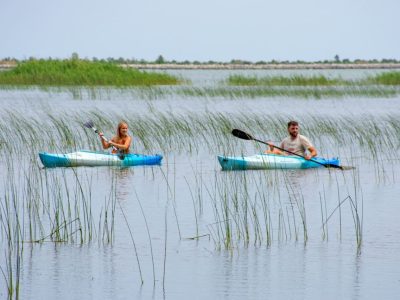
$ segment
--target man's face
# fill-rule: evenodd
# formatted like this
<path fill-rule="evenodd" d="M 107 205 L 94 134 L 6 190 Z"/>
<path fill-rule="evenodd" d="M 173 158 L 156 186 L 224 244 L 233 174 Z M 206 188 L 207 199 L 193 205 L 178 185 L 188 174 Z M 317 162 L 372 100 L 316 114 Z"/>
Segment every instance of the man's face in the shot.
<path fill-rule="evenodd" d="M 299 126 L 295 125 L 291 125 L 288 129 L 289 134 L 293 137 L 295 137 L 293 138 L 297 137 L 299 130 Z"/>

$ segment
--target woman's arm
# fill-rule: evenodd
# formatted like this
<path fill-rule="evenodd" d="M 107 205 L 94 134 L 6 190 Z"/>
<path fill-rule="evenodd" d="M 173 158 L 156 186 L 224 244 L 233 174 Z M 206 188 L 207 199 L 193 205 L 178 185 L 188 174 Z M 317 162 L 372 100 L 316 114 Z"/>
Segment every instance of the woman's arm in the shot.
<path fill-rule="evenodd" d="M 125 150 L 129 149 L 131 142 L 131 137 L 127 137 L 124 143 L 122 144 L 117 143 L 112 140 L 109 143 L 110 146 L 113 146 L 121 150 Z"/>
<path fill-rule="evenodd" d="M 101 131 L 99 134 L 103 148 L 103 149 L 107 149 L 111 147 L 111 145 L 110 141 L 108 142 L 104 139 L 103 134 Z"/>

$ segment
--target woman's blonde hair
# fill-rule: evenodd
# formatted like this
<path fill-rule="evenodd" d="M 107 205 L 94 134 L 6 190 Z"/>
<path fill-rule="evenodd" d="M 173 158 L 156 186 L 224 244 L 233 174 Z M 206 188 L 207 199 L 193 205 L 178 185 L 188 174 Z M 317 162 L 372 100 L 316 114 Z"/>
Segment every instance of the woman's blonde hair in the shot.
<path fill-rule="evenodd" d="M 128 126 L 128 124 L 124 121 L 120 121 L 122 122 L 119 122 L 117 129 L 117 135 L 120 139 L 121 138 L 121 134 L 120 131 L 123 125 L 124 127 L 124 125 Z"/>

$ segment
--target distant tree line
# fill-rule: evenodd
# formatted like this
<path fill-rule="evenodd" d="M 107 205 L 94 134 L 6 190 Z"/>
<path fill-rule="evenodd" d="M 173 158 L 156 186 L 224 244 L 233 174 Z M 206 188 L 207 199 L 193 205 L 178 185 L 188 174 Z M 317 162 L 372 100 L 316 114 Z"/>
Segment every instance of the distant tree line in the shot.
<path fill-rule="evenodd" d="M 316 61 L 312 62 L 300 60 L 293 61 L 285 60 L 277 60 L 273 59 L 269 61 L 260 60 L 255 62 L 241 59 L 233 59 L 228 62 L 220 62 L 211 60 L 207 61 L 201 61 L 193 60 L 195 61 L 183 60 L 185 61 L 169 60 L 165 59 L 161 54 L 153 61 L 143 59 L 129 58 L 125 58 L 121 57 L 117 58 L 110 57 L 106 58 L 99 58 L 95 57 L 89 58 L 80 58 L 77 53 L 73 53 L 69 59 L 73 60 L 76 59 L 98 62 L 106 62 L 118 64 L 183 64 L 181 65 L 190 64 L 196 65 L 217 64 L 226 65 L 231 64 L 252 65 L 275 64 L 330 64 L 334 63 L 343 64 L 365 64 L 372 63 L 370 64 L 379 63 L 400 63 L 400 60 L 394 59 L 371 59 L 367 60 L 363 59 L 357 59 L 351 60 L 346 58 L 342 59 L 337 55 L 331 60 Z M 0 64 L 13 64 L 29 60 L 59 60 L 59 58 L 55 58 L 49 57 L 45 59 L 38 59 L 30 56 L 28 59 L 19 60 L 11 57 L 0 59 Z"/>

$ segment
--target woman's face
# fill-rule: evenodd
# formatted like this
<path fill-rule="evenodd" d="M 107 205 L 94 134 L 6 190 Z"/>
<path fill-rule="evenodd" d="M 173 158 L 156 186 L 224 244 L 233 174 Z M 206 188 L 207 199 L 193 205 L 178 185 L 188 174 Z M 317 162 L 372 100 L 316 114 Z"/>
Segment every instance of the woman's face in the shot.
<path fill-rule="evenodd" d="M 120 128 L 120 135 L 122 136 L 126 136 L 128 132 L 128 126 L 127 124 L 123 124 Z"/>

